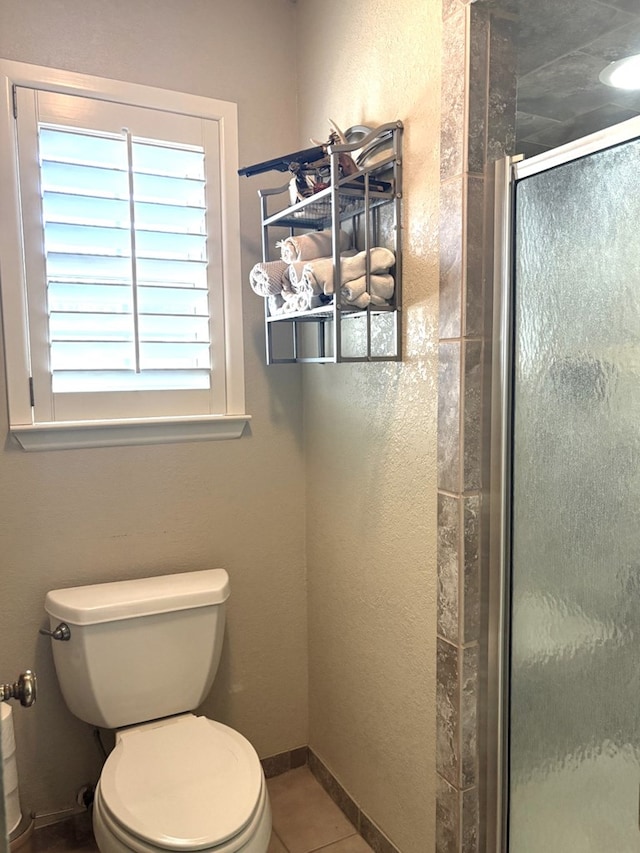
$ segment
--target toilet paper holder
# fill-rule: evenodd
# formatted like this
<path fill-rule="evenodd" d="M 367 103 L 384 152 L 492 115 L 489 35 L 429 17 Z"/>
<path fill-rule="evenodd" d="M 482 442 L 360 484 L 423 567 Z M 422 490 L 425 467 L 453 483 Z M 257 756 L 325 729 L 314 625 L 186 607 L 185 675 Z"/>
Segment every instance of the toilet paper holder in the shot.
<path fill-rule="evenodd" d="M 8 683 L 0 684 L 0 701 L 5 701 L 11 699 L 15 699 L 19 700 L 21 705 L 27 707 L 33 705 L 36 700 L 37 692 L 37 682 L 35 673 L 30 670 L 26 670 L 25 672 L 20 674 L 16 682 L 12 684 Z"/>

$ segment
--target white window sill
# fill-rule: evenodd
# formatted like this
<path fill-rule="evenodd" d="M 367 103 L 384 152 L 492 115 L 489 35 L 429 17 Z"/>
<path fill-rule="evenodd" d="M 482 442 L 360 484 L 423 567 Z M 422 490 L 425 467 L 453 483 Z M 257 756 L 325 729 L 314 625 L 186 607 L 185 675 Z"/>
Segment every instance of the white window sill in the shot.
<path fill-rule="evenodd" d="M 131 420 L 56 422 L 21 425 L 11 425 L 10 430 L 24 451 L 58 450 L 77 448 L 90 448 L 112 446 L 157 444 L 230 439 L 240 438 L 247 422 L 251 419 L 251 415 L 226 415 L 214 416 L 206 415 L 187 417 Z"/>

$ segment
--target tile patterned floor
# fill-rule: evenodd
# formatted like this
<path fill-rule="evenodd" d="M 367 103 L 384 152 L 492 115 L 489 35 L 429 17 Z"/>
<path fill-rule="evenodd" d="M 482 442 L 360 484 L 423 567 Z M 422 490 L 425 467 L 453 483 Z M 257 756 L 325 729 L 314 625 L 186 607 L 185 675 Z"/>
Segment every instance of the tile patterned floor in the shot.
<path fill-rule="evenodd" d="M 320 850 L 324 853 L 374 853 L 359 835 L 354 827 L 317 781 L 308 768 L 304 766 L 267 780 L 272 811 L 273 831 L 268 853 L 309 853 Z M 89 824 L 84 814 L 71 830 L 59 824 L 35 832 L 31 853 L 97 853 L 97 848 L 91 836 Z M 27 850 L 26 846 L 16 853 L 22 853 Z"/>
<path fill-rule="evenodd" d="M 288 772 L 267 781 L 272 810 L 273 832 L 268 853 L 309 853 L 320 850 L 324 853 L 372 853 L 371 849 L 357 833 L 356 829 L 324 790 L 306 766 Z"/>

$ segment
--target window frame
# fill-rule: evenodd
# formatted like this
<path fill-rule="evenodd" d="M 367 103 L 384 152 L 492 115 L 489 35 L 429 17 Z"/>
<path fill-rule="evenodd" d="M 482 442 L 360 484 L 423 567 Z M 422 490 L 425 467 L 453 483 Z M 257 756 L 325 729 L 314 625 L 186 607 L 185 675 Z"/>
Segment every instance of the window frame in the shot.
<path fill-rule="evenodd" d="M 0 198 L 0 294 L 2 303 L 5 361 L 10 432 L 25 450 L 143 444 L 234 438 L 240 437 L 250 416 L 245 413 L 244 388 L 244 352 L 242 328 L 239 197 L 237 180 L 238 154 L 237 106 L 233 103 L 180 92 L 0 59 L 0 152 L 0 184 L 3 188 Z M 31 373 L 28 317 L 20 201 L 17 135 L 14 101 L 16 86 L 91 98 L 98 100 L 215 120 L 220 128 L 220 171 L 222 218 L 223 295 L 224 307 L 223 318 L 225 358 L 226 411 L 220 414 L 71 421 L 35 421 L 30 386 Z"/>

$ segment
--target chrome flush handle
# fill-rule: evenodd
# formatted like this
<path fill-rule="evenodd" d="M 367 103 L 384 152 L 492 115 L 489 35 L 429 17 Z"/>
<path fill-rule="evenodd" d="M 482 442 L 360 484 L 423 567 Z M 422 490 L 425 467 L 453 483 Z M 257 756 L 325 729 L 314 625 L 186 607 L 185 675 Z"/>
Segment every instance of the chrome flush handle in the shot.
<path fill-rule="evenodd" d="M 42 628 L 39 631 L 40 634 L 48 636 L 55 640 L 67 641 L 70 640 L 71 634 L 69 626 L 66 623 L 62 622 L 52 631 Z"/>

